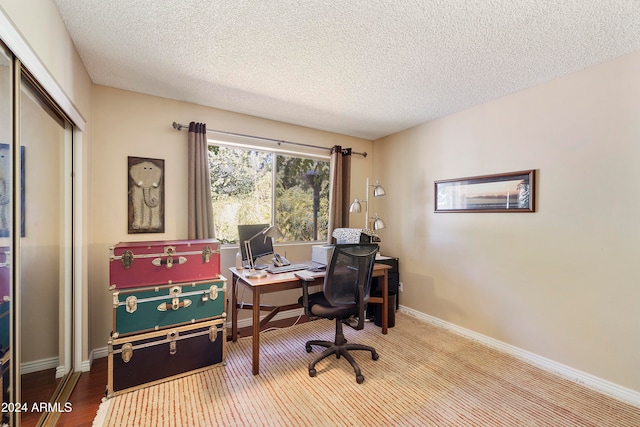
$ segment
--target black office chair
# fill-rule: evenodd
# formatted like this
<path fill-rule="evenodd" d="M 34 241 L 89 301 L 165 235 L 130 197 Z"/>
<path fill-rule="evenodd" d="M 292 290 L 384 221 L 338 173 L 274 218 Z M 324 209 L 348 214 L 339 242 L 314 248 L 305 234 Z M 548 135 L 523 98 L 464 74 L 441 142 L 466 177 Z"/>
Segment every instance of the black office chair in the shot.
<path fill-rule="evenodd" d="M 342 355 L 351 363 L 356 375 L 356 379 L 359 384 L 363 382 L 364 378 L 359 367 L 349 352 L 351 350 L 365 350 L 371 352 L 372 360 L 376 360 L 380 357 L 374 348 L 364 345 L 347 343 L 343 333 L 343 322 L 357 315 L 357 324 L 353 327 L 358 330 L 363 329 L 366 307 L 370 294 L 372 272 L 378 245 L 374 244 L 339 244 L 334 246 L 330 262 L 327 268 L 322 291 L 308 295 L 308 283 L 303 281 L 303 295 L 298 302 L 305 307 L 306 314 L 311 317 L 315 316 L 335 320 L 335 342 L 311 340 L 306 343 L 306 352 L 312 352 L 312 346 L 320 346 L 328 348 L 309 364 L 309 376 L 314 377 L 317 373 L 315 367 L 319 361 L 333 354 L 339 359 Z"/>

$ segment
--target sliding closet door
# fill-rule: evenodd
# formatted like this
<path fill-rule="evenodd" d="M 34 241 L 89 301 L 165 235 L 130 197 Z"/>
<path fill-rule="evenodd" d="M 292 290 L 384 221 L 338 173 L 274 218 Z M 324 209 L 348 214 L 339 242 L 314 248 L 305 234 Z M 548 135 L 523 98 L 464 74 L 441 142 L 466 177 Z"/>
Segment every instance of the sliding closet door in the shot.
<path fill-rule="evenodd" d="M 10 343 L 12 290 L 12 270 L 13 266 L 11 254 L 12 246 L 12 212 L 13 208 L 12 197 L 12 156 L 11 151 L 13 131 L 13 71 L 12 59 L 4 45 L 0 42 L 0 359 L 1 363 L 0 384 L 2 402 L 10 402 L 9 391 L 11 387 L 10 367 L 11 359 Z M 9 413 L 2 413 L 2 422 L 6 424 L 9 420 Z"/>
<path fill-rule="evenodd" d="M 71 147 L 71 127 L 66 120 L 51 107 L 47 100 L 26 77 L 21 79 L 19 108 L 20 118 L 19 136 L 20 174 L 21 180 L 20 195 L 19 286 L 19 316 L 21 395 L 21 402 L 48 402 L 61 388 L 72 368 L 71 328 L 72 298 L 72 248 Z M 22 425 L 35 425 L 38 419 L 32 415 L 22 414 Z"/>

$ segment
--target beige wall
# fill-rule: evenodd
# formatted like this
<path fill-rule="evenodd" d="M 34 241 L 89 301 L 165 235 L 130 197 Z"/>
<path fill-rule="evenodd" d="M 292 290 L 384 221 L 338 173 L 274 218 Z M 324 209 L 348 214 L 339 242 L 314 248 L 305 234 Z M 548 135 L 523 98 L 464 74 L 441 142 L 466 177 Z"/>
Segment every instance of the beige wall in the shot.
<path fill-rule="evenodd" d="M 55 6 L 52 1 L 32 0 L 3 0 L 0 6 L 18 29 L 30 46 L 82 115 L 88 121 L 90 117 L 90 91 L 91 81 L 81 61 Z"/>
<path fill-rule="evenodd" d="M 74 213 L 78 222 L 75 227 L 75 266 L 80 268 L 75 278 L 76 282 L 75 296 L 80 302 L 80 309 L 75 312 L 76 329 L 74 334 L 81 336 L 80 354 L 75 357 L 76 369 L 81 368 L 81 362 L 89 358 L 89 319 L 87 293 L 86 259 L 88 222 L 86 220 L 90 207 L 88 200 L 89 178 L 86 171 L 90 166 L 91 141 L 89 137 L 91 126 L 91 97 L 92 83 L 79 57 L 53 2 L 36 0 L 4 0 L 0 5 L 0 13 L 11 22 L 20 35 L 10 41 L 28 47 L 24 50 L 16 51 L 14 46 L 9 46 L 36 76 L 59 104 L 77 123 L 86 122 L 84 133 L 76 131 L 74 144 L 76 148 L 74 153 L 76 188 Z M 3 33 L 10 32 L 4 27 Z"/>
<path fill-rule="evenodd" d="M 640 201 L 634 191 L 635 161 L 639 156 L 640 54 L 634 54 L 400 133 L 375 143 L 375 155 L 365 159 L 354 156 L 353 194 L 362 197 L 364 178 L 378 179 L 386 186 L 388 197 L 375 200 L 372 210 L 380 213 L 389 227 L 381 231 L 383 252 L 400 257 L 401 276 L 406 288 L 401 297 L 402 304 L 640 392 L 640 376 L 633 358 L 640 353 L 640 335 L 636 304 L 640 301 L 634 245 L 638 238 L 637 213 Z M 110 328 L 111 307 L 107 283 L 106 251 L 110 244 L 131 238 L 126 233 L 126 155 L 165 158 L 167 174 L 176 179 L 167 181 L 167 233 L 152 238 L 181 238 L 184 234 L 184 134 L 170 128 L 171 122 L 203 121 L 215 128 L 329 146 L 338 143 L 371 153 L 369 142 L 192 105 L 99 87 L 92 93 L 90 81 L 52 3 L 35 0 L 5 0 L 0 7 L 8 15 L 87 122 L 81 164 L 92 172 L 81 180 L 87 194 L 81 208 L 89 218 L 83 229 L 89 234 L 88 273 L 89 296 L 84 315 L 83 359 L 89 350 L 104 347 Z M 539 169 L 538 213 L 532 214 L 433 214 L 433 180 L 530 168 Z M 233 249 L 222 255 L 226 266 L 233 264 Z M 362 215 L 351 223 L 362 224 Z"/>
<path fill-rule="evenodd" d="M 404 288 L 401 304 L 639 392 L 640 370 L 636 369 L 640 350 L 638 243 L 640 239 L 637 163 L 640 155 L 640 53 L 636 53 L 391 136 L 375 142 L 375 169 L 388 190 L 386 200 L 377 204 L 389 227 L 381 232 L 384 252 L 399 257 Z M 434 213 L 434 180 L 515 171 L 535 168 L 538 172 L 538 212 L 531 214 Z"/>
<path fill-rule="evenodd" d="M 89 257 L 91 349 L 105 348 L 112 326 L 112 298 L 108 288 L 108 247 L 122 241 L 183 239 L 187 237 L 186 207 L 187 203 L 187 132 L 172 129 L 173 121 L 187 125 L 190 121 L 205 122 L 209 128 L 328 147 L 338 144 L 362 152 L 372 152 L 372 142 L 224 111 L 146 95 L 95 85 L 93 95 L 93 112 L 94 116 L 92 140 L 94 140 L 91 176 L 91 245 Z M 127 235 L 127 156 L 165 159 L 165 233 Z M 372 159 L 354 156 L 354 187 L 363 184 L 372 167 Z M 284 247 L 280 252 L 295 262 L 310 259 L 311 249 L 307 244 Z M 222 250 L 223 275 L 228 276 L 227 268 L 235 265 L 237 246 Z M 269 295 L 267 303 L 278 298 L 293 302 L 299 297 L 299 293 L 282 296 Z M 251 297 L 247 294 L 244 299 L 249 302 Z"/>

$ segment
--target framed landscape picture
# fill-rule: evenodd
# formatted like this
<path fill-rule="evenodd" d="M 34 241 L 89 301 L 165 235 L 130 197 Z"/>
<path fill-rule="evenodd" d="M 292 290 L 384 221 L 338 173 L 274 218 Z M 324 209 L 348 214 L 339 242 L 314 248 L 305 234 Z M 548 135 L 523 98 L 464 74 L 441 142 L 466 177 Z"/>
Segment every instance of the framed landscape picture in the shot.
<path fill-rule="evenodd" d="M 535 212 L 535 169 L 515 172 L 435 181 L 435 212 Z"/>

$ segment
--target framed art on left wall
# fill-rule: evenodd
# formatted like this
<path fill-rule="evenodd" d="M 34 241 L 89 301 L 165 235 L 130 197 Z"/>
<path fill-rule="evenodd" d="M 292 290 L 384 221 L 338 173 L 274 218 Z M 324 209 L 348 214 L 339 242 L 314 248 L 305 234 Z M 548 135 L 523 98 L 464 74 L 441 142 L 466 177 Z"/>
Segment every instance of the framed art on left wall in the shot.
<path fill-rule="evenodd" d="M 164 160 L 128 156 L 128 234 L 147 233 L 164 233 L 164 214 L 165 210 L 164 197 Z"/>

